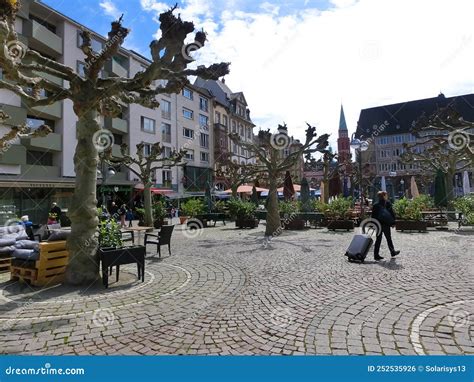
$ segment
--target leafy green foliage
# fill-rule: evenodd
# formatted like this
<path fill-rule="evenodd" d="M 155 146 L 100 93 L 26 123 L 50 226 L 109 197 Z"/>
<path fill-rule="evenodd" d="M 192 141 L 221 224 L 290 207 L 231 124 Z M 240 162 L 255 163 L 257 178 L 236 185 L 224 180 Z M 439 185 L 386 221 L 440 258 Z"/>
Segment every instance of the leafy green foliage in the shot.
<path fill-rule="evenodd" d="M 205 211 L 205 207 L 204 202 L 200 199 L 191 199 L 181 204 L 181 208 L 182 216 L 195 217 L 196 215 L 203 214 Z"/>
<path fill-rule="evenodd" d="M 328 206 L 328 204 L 319 199 L 314 199 L 313 203 L 312 201 L 311 210 L 314 212 L 326 213 Z"/>
<path fill-rule="evenodd" d="M 166 210 L 165 203 L 162 201 L 156 201 L 153 206 L 153 216 L 155 220 L 163 220 L 166 216 Z"/>
<path fill-rule="evenodd" d="M 467 222 L 469 224 L 474 224 L 474 195 L 466 195 L 468 196 L 461 197 L 454 200 L 453 203 L 455 210 L 458 211 L 462 212 L 464 218 Z"/>
<path fill-rule="evenodd" d="M 117 248 L 123 246 L 120 228 L 119 224 L 113 219 L 107 219 L 109 220 L 104 220 L 100 222 L 99 227 L 99 248 L 112 247 Z"/>
<path fill-rule="evenodd" d="M 434 199 L 428 195 L 426 195 L 422 194 L 424 195 L 419 195 L 419 196 L 413 199 L 414 203 L 418 206 L 419 206 L 421 210 L 423 210 L 430 209 L 435 207 L 434 203 Z"/>
<path fill-rule="evenodd" d="M 239 218 L 250 219 L 255 217 L 256 206 L 254 203 L 241 200 L 241 199 L 234 198 L 230 200 L 227 204 L 229 208 L 230 215 L 234 218 Z"/>
<path fill-rule="evenodd" d="M 326 214 L 328 218 L 338 220 L 343 220 L 349 218 L 349 211 L 353 205 L 353 201 L 351 197 L 346 198 L 340 197 L 335 199 L 327 205 Z"/>
<path fill-rule="evenodd" d="M 423 208 L 423 204 L 421 202 L 414 200 L 410 200 L 405 198 L 401 198 L 393 203 L 393 209 L 397 218 L 401 220 L 416 220 L 418 221 L 422 219 L 422 215 L 421 212 Z"/>
<path fill-rule="evenodd" d="M 279 204 L 279 211 L 285 215 L 291 215 L 297 213 L 301 211 L 301 203 L 297 201 L 281 201 Z"/>
<path fill-rule="evenodd" d="M 226 209 L 226 203 L 224 201 L 220 200 L 215 202 L 213 208 L 214 206 L 214 211 L 221 213 L 225 211 Z"/>

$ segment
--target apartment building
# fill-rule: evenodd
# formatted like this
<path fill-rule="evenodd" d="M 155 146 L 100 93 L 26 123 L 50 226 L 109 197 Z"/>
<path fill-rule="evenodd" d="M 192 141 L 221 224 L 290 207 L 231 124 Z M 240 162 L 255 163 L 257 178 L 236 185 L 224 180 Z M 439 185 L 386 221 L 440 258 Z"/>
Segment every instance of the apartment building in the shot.
<path fill-rule="evenodd" d="M 15 205 L 20 214 L 28 214 L 35 222 L 44 220 L 52 201 L 56 201 L 63 208 L 68 208 L 73 191 L 75 174 L 73 160 L 76 144 L 76 116 L 73 111 L 71 101 L 67 100 L 43 107 L 29 108 L 14 93 L 0 89 L 0 108 L 11 116 L 4 126 L 0 126 L 0 134 L 4 134 L 11 126 L 27 122 L 32 127 L 47 124 L 54 131 L 46 137 L 18 140 L 0 159 L 0 205 Z M 145 142 L 145 154 L 154 142 L 162 142 L 167 156 L 174 148 L 187 147 L 189 151 L 186 167 L 158 170 L 154 177 L 156 193 L 176 192 L 182 194 L 189 190 L 203 190 L 212 173 L 213 157 L 212 97 L 207 90 L 191 85 L 180 94 L 159 95 L 160 109 L 154 110 L 138 105 L 122 105 L 122 114 L 116 118 L 101 118 L 101 125 L 113 134 L 113 155 L 120 156 L 120 144 L 127 143 L 132 154 L 136 153 L 136 144 Z M 15 25 L 21 42 L 44 55 L 84 73 L 84 56 L 80 48 L 81 42 L 80 31 L 87 28 L 40 2 L 31 0 L 24 0 Z M 137 176 L 123 166 L 118 165 L 110 171 L 105 184 L 98 174 L 98 193 L 104 192 L 109 200 L 113 198 L 127 203 L 135 194 L 139 194 L 140 185 Z M 121 48 L 117 55 L 107 63 L 101 75 L 105 78 L 109 76 L 133 76 L 147 67 L 151 61 L 135 52 Z M 103 48 L 106 40 L 98 34 L 89 30 L 92 36 L 92 48 L 98 52 Z M 61 79 L 47 75 L 48 79 L 67 87 Z"/>
<path fill-rule="evenodd" d="M 423 113 L 428 116 L 432 115 L 437 109 L 452 104 L 465 120 L 474 121 L 474 94 L 469 94 L 446 98 L 442 93 L 436 97 L 376 107 L 361 110 L 356 132 L 356 137 L 366 140 L 370 143 L 367 151 L 363 152 L 362 156 L 365 172 L 375 174 L 374 185 L 369 191 L 372 195 L 380 186 L 382 176 L 386 177 L 387 191 L 392 195 L 403 195 L 409 186 L 412 174 L 417 179 L 419 187 L 425 192 L 429 192 L 431 187 L 430 176 L 422 171 L 417 165 L 401 163 L 400 158 L 404 151 L 403 144 L 410 143 L 423 142 L 424 138 L 416 138 L 410 131 L 414 123 Z M 455 190 L 462 187 L 462 174 L 458 173 L 453 180 Z M 425 149 L 424 145 L 420 145 L 415 149 L 421 152 Z M 472 184 L 472 171 L 469 172 Z"/>
<path fill-rule="evenodd" d="M 250 117 L 250 111 L 243 92 L 232 92 L 226 84 L 224 79 L 216 81 L 208 80 L 197 78 L 194 85 L 207 90 L 213 98 L 213 112 L 211 116 L 213 121 L 214 167 L 215 171 L 223 166 L 223 161 L 229 158 L 236 163 L 242 164 L 255 163 L 255 160 L 247 150 L 233 143 L 229 137 L 230 132 L 239 134 L 242 140 L 248 142 L 253 142 L 253 129 L 255 126 Z M 215 186 L 219 189 L 224 189 L 230 187 L 225 178 L 215 178 Z"/>

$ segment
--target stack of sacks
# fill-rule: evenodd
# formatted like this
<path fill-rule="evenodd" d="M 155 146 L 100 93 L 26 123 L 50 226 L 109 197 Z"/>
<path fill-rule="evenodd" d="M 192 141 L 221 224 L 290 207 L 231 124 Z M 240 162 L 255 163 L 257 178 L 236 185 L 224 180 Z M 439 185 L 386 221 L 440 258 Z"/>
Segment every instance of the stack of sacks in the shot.
<path fill-rule="evenodd" d="M 28 240 L 28 236 L 23 225 L 10 225 L 12 226 L 0 227 L 0 255 L 13 257 L 12 264 L 19 266 L 23 266 L 25 261 L 30 260 L 34 261 L 39 258 L 39 249 L 38 242 Z M 18 258 L 21 264 L 15 261 Z"/>

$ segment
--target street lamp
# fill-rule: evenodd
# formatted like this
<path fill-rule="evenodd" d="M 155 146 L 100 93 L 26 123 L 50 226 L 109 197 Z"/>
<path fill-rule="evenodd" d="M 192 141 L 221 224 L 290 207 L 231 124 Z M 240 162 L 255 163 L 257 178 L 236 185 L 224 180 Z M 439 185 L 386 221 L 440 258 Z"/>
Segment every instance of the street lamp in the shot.
<path fill-rule="evenodd" d="M 367 150 L 369 146 L 368 142 L 361 139 L 355 138 L 355 133 L 353 133 L 351 138 L 351 142 L 350 144 L 351 148 L 355 150 L 355 151 L 359 151 L 359 155 L 358 159 L 359 165 L 359 175 L 358 177 L 360 202 L 361 208 L 361 219 L 363 215 L 363 203 L 364 205 L 362 190 L 362 152 L 366 151 Z"/>
<path fill-rule="evenodd" d="M 101 188 L 102 206 L 106 208 L 106 203 L 105 188 L 104 188 L 108 178 L 115 175 L 116 171 L 112 168 L 111 167 L 107 168 L 107 164 L 105 160 L 101 158 L 100 165 L 100 169 L 97 170 L 98 175 L 100 175 L 102 180 L 101 181 Z"/>

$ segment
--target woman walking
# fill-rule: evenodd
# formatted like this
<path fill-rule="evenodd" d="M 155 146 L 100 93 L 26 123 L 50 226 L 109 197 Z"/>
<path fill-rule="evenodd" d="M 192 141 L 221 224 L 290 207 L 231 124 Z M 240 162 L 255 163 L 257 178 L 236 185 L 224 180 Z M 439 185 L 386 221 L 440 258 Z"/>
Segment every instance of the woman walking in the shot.
<path fill-rule="evenodd" d="M 388 200 L 388 196 L 386 191 L 381 191 L 377 193 L 378 198 L 378 202 L 373 205 L 371 217 L 379 221 L 381 226 L 382 232 L 376 232 L 378 234 L 375 242 L 374 251 L 374 259 L 378 261 L 383 259 L 383 257 L 379 255 L 380 247 L 382 239 L 382 233 L 385 237 L 392 257 L 394 257 L 401 252 L 395 250 L 391 236 L 391 228 L 395 223 L 395 214 L 392 208 L 391 204 Z"/>

